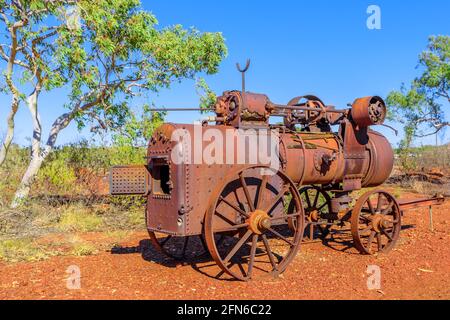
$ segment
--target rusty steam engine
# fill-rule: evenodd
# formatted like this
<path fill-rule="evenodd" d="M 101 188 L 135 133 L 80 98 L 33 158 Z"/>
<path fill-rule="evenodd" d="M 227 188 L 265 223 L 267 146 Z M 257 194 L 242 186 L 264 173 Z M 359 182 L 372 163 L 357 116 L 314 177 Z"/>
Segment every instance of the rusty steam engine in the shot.
<path fill-rule="evenodd" d="M 216 115 L 203 123 L 202 130 L 214 129 L 226 135 L 230 130 L 253 129 L 257 136 L 260 130 L 277 130 L 279 134 L 279 158 L 280 168 L 276 169 L 260 163 L 242 164 L 235 161 L 221 164 L 186 161 L 178 162 L 173 160 L 174 151 L 189 159 L 196 140 L 184 139 L 179 144 L 171 138 L 175 132 L 181 132 L 188 136 L 195 136 L 195 126 L 184 124 L 165 124 L 156 131 L 149 144 L 146 164 L 142 166 L 119 166 L 111 170 L 111 194 L 116 195 L 141 195 L 147 197 L 146 222 L 152 243 L 162 252 L 175 259 L 190 260 L 209 254 L 222 271 L 218 276 L 227 275 L 235 279 L 246 281 L 261 275 L 277 275 L 284 272 L 304 242 L 329 237 L 334 228 L 348 226 L 356 248 L 363 254 L 385 253 L 391 250 L 399 239 L 403 210 L 409 206 L 440 204 L 444 199 L 439 198 L 413 203 L 401 203 L 391 194 L 383 190 L 371 189 L 381 185 L 389 178 L 394 166 L 394 153 L 388 139 L 371 128 L 384 124 L 387 112 L 386 103 L 377 96 L 356 99 L 350 108 L 342 110 L 326 105 L 316 96 L 296 97 L 286 105 L 273 104 L 266 95 L 246 92 L 244 80 L 242 90 L 226 92 L 218 98 L 213 110 Z M 365 188 L 372 188 L 357 199 L 352 198 L 353 192 Z M 271 118 L 280 117 L 281 123 L 271 125 Z M 207 142 L 202 141 L 201 149 L 207 148 Z M 223 153 L 230 149 L 225 144 Z M 339 129 L 337 133 L 332 132 L 334 127 Z M 231 150 L 239 152 L 234 145 Z"/>

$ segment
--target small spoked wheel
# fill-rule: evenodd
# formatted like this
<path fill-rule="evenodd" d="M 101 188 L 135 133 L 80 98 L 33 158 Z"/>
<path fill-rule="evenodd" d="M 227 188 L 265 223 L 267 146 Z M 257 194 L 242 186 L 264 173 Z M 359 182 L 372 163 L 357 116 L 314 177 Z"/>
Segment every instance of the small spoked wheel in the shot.
<path fill-rule="evenodd" d="M 300 191 L 300 195 L 303 202 L 305 213 L 306 222 L 305 225 L 305 241 L 313 241 L 319 238 L 325 239 L 330 233 L 331 226 L 329 225 L 330 221 L 323 218 L 331 213 L 331 199 L 328 193 L 317 187 L 312 186 L 303 188 Z"/>
<path fill-rule="evenodd" d="M 378 253 L 387 253 L 394 248 L 399 238 L 401 229 L 401 211 L 398 203 L 392 195 L 384 191 L 374 191 L 367 193 L 358 200 L 352 212 L 352 221 L 351 226 L 353 239 L 356 247 L 362 254 L 372 255 Z"/>
<path fill-rule="evenodd" d="M 298 191 L 295 185 L 284 173 L 262 166 L 254 166 L 234 172 L 226 178 L 224 184 L 217 189 L 213 196 L 210 207 L 205 218 L 205 238 L 210 254 L 223 272 L 219 275 L 227 274 L 236 280 L 247 281 L 265 275 L 277 276 L 284 272 L 297 253 L 303 236 L 304 212 Z M 288 219 L 294 220 L 301 228 L 293 230 L 288 227 Z M 292 201 L 293 209 L 288 215 L 287 206 Z"/>
<path fill-rule="evenodd" d="M 206 245 L 202 236 L 181 237 L 167 236 L 158 237 L 154 232 L 149 232 L 150 239 L 154 247 L 159 251 L 165 255 L 177 261 L 183 261 L 187 262 L 207 256 L 208 252 L 206 248 Z"/>

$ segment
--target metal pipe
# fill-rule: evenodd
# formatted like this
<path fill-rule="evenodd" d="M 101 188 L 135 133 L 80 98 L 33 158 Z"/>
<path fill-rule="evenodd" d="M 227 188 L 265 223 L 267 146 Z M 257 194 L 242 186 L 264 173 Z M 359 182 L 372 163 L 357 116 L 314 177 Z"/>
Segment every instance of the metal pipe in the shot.
<path fill-rule="evenodd" d="M 276 104 L 274 105 L 275 109 L 291 110 L 296 111 L 308 111 L 319 112 L 323 112 L 321 109 L 313 108 L 310 107 L 294 106 L 280 105 Z M 338 110 L 327 108 L 323 111 L 327 113 L 344 114 L 346 114 L 349 110 L 350 109 L 344 110 Z"/>
<path fill-rule="evenodd" d="M 399 202 L 402 211 L 406 211 L 429 206 L 441 205 L 445 202 L 446 198 L 442 196 L 443 197 L 438 197 L 427 199 L 423 199 L 408 201 L 403 201 Z"/>
<path fill-rule="evenodd" d="M 206 111 L 210 112 L 211 111 L 215 111 L 215 109 L 210 109 L 192 108 L 171 108 L 169 109 L 151 109 L 148 111 L 153 112 L 175 112 L 190 111 L 195 112 L 193 111 L 203 112 L 201 111 Z"/>

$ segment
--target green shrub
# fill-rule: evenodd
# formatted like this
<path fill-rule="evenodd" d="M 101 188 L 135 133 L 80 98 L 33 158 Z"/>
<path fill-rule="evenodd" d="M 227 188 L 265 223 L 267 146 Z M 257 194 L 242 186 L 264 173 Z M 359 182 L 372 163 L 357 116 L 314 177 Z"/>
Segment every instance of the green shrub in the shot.
<path fill-rule="evenodd" d="M 16 240 L 8 240 L 0 241 L 0 258 L 4 261 L 14 263 L 24 261 L 30 262 L 43 260 L 49 257 L 50 253 L 38 245 L 30 239 L 18 239 Z"/>
<path fill-rule="evenodd" d="M 39 172 L 38 176 L 38 180 L 45 181 L 49 183 L 60 190 L 69 191 L 72 187 L 73 189 L 74 183 L 78 180 L 75 174 L 75 170 L 71 167 L 67 165 L 67 163 L 63 157 L 59 157 L 50 162 L 48 162 L 43 166 Z"/>
<path fill-rule="evenodd" d="M 74 244 L 71 254 L 75 256 L 89 256 L 93 255 L 97 253 L 97 250 L 95 246 L 88 243 L 78 243 Z"/>
<path fill-rule="evenodd" d="M 130 211 L 129 211 L 127 216 L 130 225 L 136 228 L 136 227 L 139 228 L 145 226 L 145 213 L 143 209 L 134 209 Z"/>

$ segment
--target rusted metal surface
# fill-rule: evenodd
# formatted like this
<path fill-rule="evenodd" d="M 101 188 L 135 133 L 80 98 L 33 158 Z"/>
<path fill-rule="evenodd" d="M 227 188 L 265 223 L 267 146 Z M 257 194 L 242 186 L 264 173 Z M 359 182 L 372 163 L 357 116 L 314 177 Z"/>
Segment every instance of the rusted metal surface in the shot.
<path fill-rule="evenodd" d="M 373 97 L 368 97 L 356 99 L 352 106 L 352 118 L 355 124 L 360 127 L 367 127 L 375 125 L 382 125 L 386 118 L 387 114 L 387 110 L 385 102 L 379 97 L 375 96 Z"/>
<path fill-rule="evenodd" d="M 229 91 L 231 92 L 226 92 L 220 97 L 218 99 L 215 106 L 215 111 L 218 118 L 223 119 L 217 123 L 219 125 L 229 125 L 236 128 L 261 127 L 268 127 L 268 121 L 274 109 L 274 106 L 266 95 L 247 92 L 243 95 L 240 91 Z"/>
<path fill-rule="evenodd" d="M 208 248 L 214 260 L 224 272 L 236 279 L 244 281 L 251 280 L 256 274 L 276 276 L 284 272 L 297 253 L 303 236 L 304 222 L 304 213 L 299 193 L 295 184 L 290 178 L 283 173 L 278 171 L 272 176 L 262 175 L 261 166 L 252 166 L 231 172 L 224 181 L 215 189 L 213 198 L 205 217 L 205 237 Z M 288 215 L 284 215 L 283 196 L 291 196 L 292 211 Z M 295 220 L 296 228 L 290 228 L 282 222 L 287 219 Z M 244 193 L 244 197 L 240 198 L 235 196 L 236 192 Z M 243 199 L 244 207 L 239 199 Z"/>
<path fill-rule="evenodd" d="M 351 227 L 353 239 L 356 247 L 362 254 L 386 253 L 394 248 L 400 236 L 401 226 L 401 211 L 398 203 L 394 196 L 387 192 L 382 190 L 377 190 L 366 193 L 358 200 L 353 210 L 351 220 Z"/>
<path fill-rule="evenodd" d="M 445 200 L 446 200 L 444 196 L 439 196 L 429 199 L 422 199 L 407 201 L 399 201 L 399 204 L 402 211 L 406 211 L 424 207 L 428 207 L 437 206 L 444 204 Z"/>
<path fill-rule="evenodd" d="M 110 191 L 111 195 L 147 195 L 150 190 L 150 175 L 147 167 L 143 165 L 138 166 L 121 166 L 113 167 L 110 172 Z"/>
<path fill-rule="evenodd" d="M 398 201 L 384 190 L 372 191 L 357 199 L 350 197 L 353 191 L 382 185 L 390 176 L 394 163 L 394 153 L 388 139 L 371 128 L 384 124 L 387 112 L 386 103 L 379 97 L 374 96 L 356 99 L 351 108 L 341 109 L 326 104 L 316 96 L 309 95 L 296 97 L 286 105 L 273 103 L 266 95 L 247 92 L 245 88 L 245 75 L 250 63 L 243 69 L 238 66 L 243 78 L 242 91 L 227 91 L 218 98 L 213 109 L 216 115 L 203 122 L 202 126 L 182 124 L 165 124 L 156 130 L 149 144 L 146 164 L 140 167 L 115 167 L 111 174 L 111 194 L 133 194 L 147 195 L 146 224 L 155 247 L 175 259 L 183 259 L 192 244 L 189 239 L 197 239 L 197 247 L 205 241 L 208 252 L 225 273 L 238 280 L 250 280 L 258 269 L 255 265 L 261 256 L 266 259 L 267 274 L 277 275 L 284 271 L 299 249 L 306 224 L 308 238 L 313 241 L 317 236 L 327 237 L 333 225 L 341 226 L 350 223 L 355 245 L 364 255 L 389 251 L 396 245 L 401 227 L 401 211 L 419 207 L 439 205 L 445 200 L 441 197 L 412 201 Z M 274 170 L 261 163 L 248 164 L 251 153 L 244 153 L 245 163 L 238 161 L 241 151 L 233 140 L 232 147 L 227 140 L 216 153 L 228 156 L 225 164 L 201 162 L 193 150 L 207 151 L 209 141 L 189 138 L 210 130 L 224 136 L 235 136 L 243 129 L 253 129 L 246 144 L 261 144 L 259 139 L 262 130 L 278 130 L 278 137 L 280 166 L 273 175 L 267 176 L 262 169 Z M 278 246 L 279 242 L 288 244 L 285 257 L 277 261 L 273 246 Z M 271 117 L 283 117 L 282 125 L 272 125 Z M 176 132 L 182 138 L 177 144 L 172 138 Z M 333 132 L 332 126 L 339 126 L 339 132 Z M 155 234 L 165 234 L 167 238 L 158 238 Z M 191 111 L 196 109 L 173 109 Z"/>

